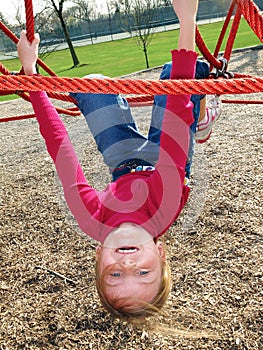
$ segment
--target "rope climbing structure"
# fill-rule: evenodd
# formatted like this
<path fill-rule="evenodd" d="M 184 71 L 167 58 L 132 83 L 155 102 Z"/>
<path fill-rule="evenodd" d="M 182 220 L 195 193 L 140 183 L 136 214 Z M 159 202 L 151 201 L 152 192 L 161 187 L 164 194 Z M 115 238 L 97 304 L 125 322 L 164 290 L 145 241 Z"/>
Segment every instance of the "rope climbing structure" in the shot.
<path fill-rule="evenodd" d="M 242 14 L 249 25 L 259 39 L 263 44 L 263 17 L 259 9 L 252 0 L 232 0 L 227 16 L 222 29 L 214 53 L 209 51 L 197 27 L 196 34 L 196 43 L 200 51 L 206 60 L 210 63 L 211 73 L 208 79 L 202 80 L 145 80 L 123 79 L 98 79 L 58 77 L 44 62 L 38 59 L 37 64 L 50 75 L 48 76 L 24 76 L 22 68 L 18 75 L 14 75 L 6 69 L 2 63 L 0 63 L 0 95 L 16 94 L 25 100 L 30 101 L 28 91 L 46 91 L 51 98 L 70 102 L 74 102 L 74 99 L 68 95 L 68 92 L 121 93 L 129 95 L 134 95 L 127 98 L 131 106 L 147 105 L 152 104 L 154 95 L 167 94 L 181 94 L 185 93 L 194 94 L 216 94 L 220 95 L 229 94 L 248 94 L 252 93 L 263 92 L 263 77 L 255 77 L 250 75 L 229 73 L 227 69 Z M 34 37 L 34 21 L 32 0 L 25 0 L 26 16 L 26 26 L 28 38 L 31 42 Z M 229 36 L 227 40 L 226 46 L 222 57 L 217 58 L 228 27 L 232 18 L 233 19 Z M 16 45 L 19 39 L 0 21 L 0 28 Z M 65 109 L 57 107 L 57 112 L 74 116 L 81 114 L 76 107 Z M 26 115 L 4 118 L 0 118 L 0 122 L 5 122 L 15 120 L 33 118 L 35 115 Z M 238 101 L 238 103 L 246 103 L 246 101 Z M 260 101 L 254 101 L 257 103 L 263 103 Z"/>

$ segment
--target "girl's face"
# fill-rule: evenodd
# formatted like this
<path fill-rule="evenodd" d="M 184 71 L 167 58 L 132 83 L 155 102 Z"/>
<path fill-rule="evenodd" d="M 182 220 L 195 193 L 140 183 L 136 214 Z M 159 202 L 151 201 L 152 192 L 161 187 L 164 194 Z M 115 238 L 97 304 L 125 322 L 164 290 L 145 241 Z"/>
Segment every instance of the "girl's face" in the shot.
<path fill-rule="evenodd" d="M 126 300 L 127 307 L 136 305 L 136 300 L 140 301 L 151 302 L 158 293 L 160 285 L 162 271 L 161 260 L 165 260 L 165 254 L 161 242 L 154 243 L 153 239 L 146 230 L 136 224 L 125 223 L 115 230 L 106 239 L 102 247 L 97 247 L 96 254 L 96 259 L 99 260 L 99 275 L 104 277 L 105 287 L 105 294 L 109 302 L 117 299 Z"/>

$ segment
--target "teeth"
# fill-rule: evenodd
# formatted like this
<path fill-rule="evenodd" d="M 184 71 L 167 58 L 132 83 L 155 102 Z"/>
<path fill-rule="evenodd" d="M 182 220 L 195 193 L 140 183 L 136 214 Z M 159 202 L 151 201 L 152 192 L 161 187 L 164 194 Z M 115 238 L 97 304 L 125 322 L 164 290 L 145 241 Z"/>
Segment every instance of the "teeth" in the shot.
<path fill-rule="evenodd" d="M 136 248 L 119 248 L 117 251 L 120 253 L 128 253 L 126 254 L 130 253 L 134 253 L 137 252 L 138 249 Z"/>

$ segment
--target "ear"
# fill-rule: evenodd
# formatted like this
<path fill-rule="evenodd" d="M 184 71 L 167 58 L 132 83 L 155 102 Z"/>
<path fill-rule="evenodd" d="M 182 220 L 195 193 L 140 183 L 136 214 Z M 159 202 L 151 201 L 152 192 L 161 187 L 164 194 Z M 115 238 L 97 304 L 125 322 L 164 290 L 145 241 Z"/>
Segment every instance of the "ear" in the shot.
<path fill-rule="evenodd" d="M 96 249 L 96 253 L 95 258 L 96 262 L 99 258 L 101 251 L 101 246 L 97 246 Z"/>
<path fill-rule="evenodd" d="M 157 249 L 159 254 L 163 261 L 167 260 L 166 259 L 166 255 L 163 245 L 161 241 L 157 241 L 156 244 Z"/>

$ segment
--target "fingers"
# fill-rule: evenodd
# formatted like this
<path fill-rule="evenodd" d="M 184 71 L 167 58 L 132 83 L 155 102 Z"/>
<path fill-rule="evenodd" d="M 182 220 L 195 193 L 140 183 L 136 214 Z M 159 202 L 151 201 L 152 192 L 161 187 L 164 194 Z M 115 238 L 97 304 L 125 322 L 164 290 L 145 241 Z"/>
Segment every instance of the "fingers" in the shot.
<path fill-rule="evenodd" d="M 25 41 L 23 40 L 27 40 L 29 44 L 29 45 L 34 44 L 34 45 L 38 45 L 40 41 L 40 37 L 38 33 L 36 33 L 34 34 L 34 38 L 32 43 L 29 42 L 27 38 L 27 32 L 26 30 L 22 30 L 20 36 L 20 40 Z"/>
<path fill-rule="evenodd" d="M 34 34 L 34 38 L 32 43 L 28 41 L 27 34 L 26 30 L 22 30 L 21 32 L 19 41 L 17 45 L 18 56 L 19 56 L 21 62 L 24 69 L 25 74 L 29 75 L 30 74 L 35 74 L 36 72 L 35 66 L 37 61 L 38 55 L 38 47 L 40 39 L 38 34 Z"/>
<path fill-rule="evenodd" d="M 40 40 L 40 37 L 38 33 L 35 33 L 33 42 L 36 42 L 34 43 L 39 44 Z"/>
<path fill-rule="evenodd" d="M 20 35 L 20 39 L 21 38 L 26 36 L 26 30 L 22 30 Z"/>

